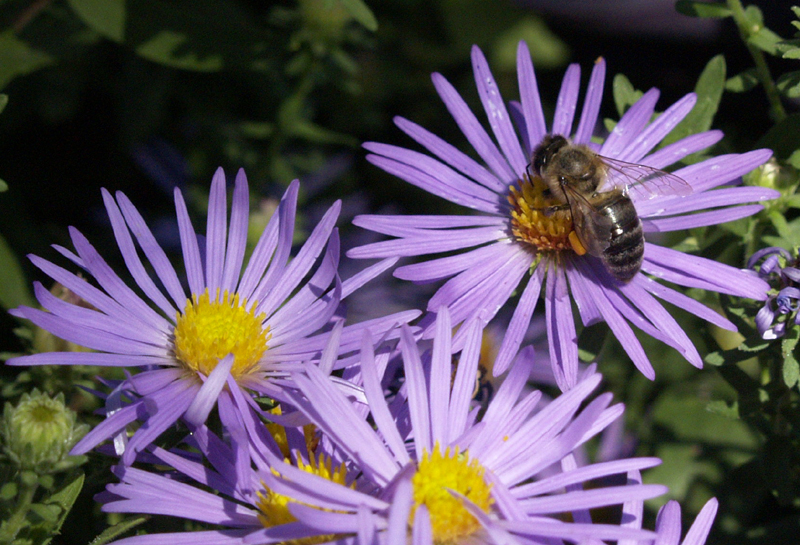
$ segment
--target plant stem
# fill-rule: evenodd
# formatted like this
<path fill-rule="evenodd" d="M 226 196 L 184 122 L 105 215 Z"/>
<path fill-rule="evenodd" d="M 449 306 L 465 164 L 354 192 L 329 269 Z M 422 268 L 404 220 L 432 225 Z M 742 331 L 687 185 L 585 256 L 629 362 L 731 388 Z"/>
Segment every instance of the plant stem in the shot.
<path fill-rule="evenodd" d="M 760 28 L 755 28 L 749 23 L 740 0 L 727 0 L 727 4 L 731 11 L 740 33 L 741 37 L 752 57 L 755 65 L 757 76 L 764 89 L 768 101 L 770 105 L 770 114 L 772 118 L 776 123 L 782 121 L 787 115 L 785 110 L 781 102 L 777 88 L 772 78 L 762 50 L 750 44 L 749 39 Z"/>
<path fill-rule="evenodd" d="M 21 488 L 21 493 L 17 496 L 19 500 L 17 506 L 12 514 L 5 522 L 0 530 L 0 545 L 4 545 L 11 544 L 16 538 L 18 534 L 23 528 L 25 524 L 27 515 L 35 493 L 38 487 L 38 482 L 26 483 L 24 479 L 19 479 L 19 484 Z"/>

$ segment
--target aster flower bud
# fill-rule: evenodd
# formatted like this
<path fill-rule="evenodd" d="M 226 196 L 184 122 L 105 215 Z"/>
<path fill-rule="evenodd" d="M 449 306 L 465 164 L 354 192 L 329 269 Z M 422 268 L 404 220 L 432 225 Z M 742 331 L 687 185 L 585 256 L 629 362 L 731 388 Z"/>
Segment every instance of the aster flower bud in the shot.
<path fill-rule="evenodd" d="M 65 405 L 64 396 L 60 393 L 53 398 L 35 389 L 31 394 L 23 394 L 18 404 L 14 406 L 7 402 L 4 409 L 2 424 L 2 440 L 3 452 L 15 465 L 24 470 L 31 470 L 41 474 L 58 472 L 76 466 L 85 461 L 85 457 L 70 456 L 69 451 L 74 445 L 89 429 L 88 425 L 76 423 L 76 414 Z"/>

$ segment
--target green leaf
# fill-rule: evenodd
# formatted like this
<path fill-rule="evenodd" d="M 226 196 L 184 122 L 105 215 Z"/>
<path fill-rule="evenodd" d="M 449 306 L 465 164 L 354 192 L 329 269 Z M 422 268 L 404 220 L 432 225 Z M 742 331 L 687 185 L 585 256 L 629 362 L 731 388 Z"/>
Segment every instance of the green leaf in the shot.
<path fill-rule="evenodd" d="M 776 85 L 778 89 L 781 93 L 789 98 L 796 98 L 800 97 L 800 71 L 793 71 L 781 75 L 778 79 Z"/>
<path fill-rule="evenodd" d="M 125 533 L 147 521 L 151 517 L 145 516 L 141 516 L 120 522 L 108 528 L 90 542 L 90 545 L 104 545 L 115 539 L 119 536 Z"/>
<path fill-rule="evenodd" d="M 125 36 L 126 10 L 125 0 L 68 0 L 69 5 L 82 20 L 88 26 L 103 36 L 119 43 L 123 42 Z"/>
<path fill-rule="evenodd" d="M 678 0 L 675 5 L 676 11 L 684 15 L 702 18 L 724 18 L 732 15 L 732 11 L 724 3 L 718 3 L 700 2 L 685 0 Z"/>
<path fill-rule="evenodd" d="M 16 37 L 12 30 L 0 33 L 0 90 L 15 78 L 35 71 L 54 63 L 55 59 L 46 53 L 33 49 L 24 42 Z"/>
<path fill-rule="evenodd" d="M 367 29 L 373 32 L 377 31 L 378 27 L 378 22 L 371 10 L 362 0 L 340 0 L 341 3 L 354 19 Z"/>
<path fill-rule="evenodd" d="M 747 42 L 767 53 L 774 56 L 778 56 L 779 52 L 778 44 L 784 39 L 774 32 L 765 27 L 762 27 L 748 37 Z"/>
<path fill-rule="evenodd" d="M 6 309 L 10 309 L 22 305 L 35 306 L 36 302 L 31 294 L 28 281 L 21 268 L 14 253 L 1 234 L 0 236 L 0 304 Z"/>
<path fill-rule="evenodd" d="M 787 387 L 791 388 L 795 386 L 800 378 L 800 364 L 796 357 L 795 352 L 800 336 L 800 328 L 793 326 L 781 340 L 781 353 L 784 360 L 783 365 L 783 378 Z"/>
<path fill-rule="evenodd" d="M 67 517 L 79 495 L 83 487 L 84 479 L 84 473 L 79 473 L 76 477 L 61 489 L 43 502 L 43 507 L 47 507 L 49 512 L 55 513 L 54 524 L 50 529 L 51 535 L 57 534 Z M 46 545 L 50 542 L 50 537 L 41 544 Z"/>
<path fill-rule="evenodd" d="M 643 96 L 642 92 L 635 89 L 629 79 L 622 74 L 618 74 L 614 77 L 612 86 L 614 99 L 618 114 L 621 117 L 629 107 L 637 101 Z"/>
<path fill-rule="evenodd" d="M 714 414 L 718 414 L 734 420 L 739 420 L 738 405 L 736 402 L 729 404 L 722 400 L 715 400 L 710 402 L 706 406 L 706 410 Z"/>
<path fill-rule="evenodd" d="M 758 141 L 755 148 L 767 148 L 772 149 L 774 154 L 777 159 L 784 160 L 788 158 L 795 150 L 800 149 L 800 113 L 794 113 L 788 115 L 774 126 L 763 136 Z"/>
<path fill-rule="evenodd" d="M 663 146 L 673 143 L 687 136 L 708 130 L 711 126 L 715 115 L 725 86 L 726 72 L 726 64 L 723 55 L 717 55 L 710 60 L 699 77 L 695 89 L 697 100 L 696 104 L 686 117 L 668 134 L 661 144 Z"/>
<path fill-rule="evenodd" d="M 0 94 L 0 112 L 1 114 L 4 110 L 8 103 L 8 95 L 4 94 Z"/>
<path fill-rule="evenodd" d="M 162 30 L 137 47 L 136 52 L 144 58 L 175 68 L 204 72 L 211 72 L 220 70 L 224 64 L 221 54 L 212 54 L 202 57 L 193 51 L 187 50 L 186 46 L 189 40 L 188 35 L 170 30 Z"/>
<path fill-rule="evenodd" d="M 788 239 L 791 235 L 791 229 L 784 215 L 780 211 L 774 210 L 769 213 L 768 217 L 773 226 L 779 235 L 780 236 Z"/>
<path fill-rule="evenodd" d="M 759 82 L 755 68 L 750 68 L 728 79 L 725 84 L 725 89 L 726 91 L 739 93 L 748 91 L 758 85 Z"/>
<path fill-rule="evenodd" d="M 791 40 L 778 45 L 779 51 L 782 51 L 782 58 L 791 59 L 796 59 L 800 58 L 800 48 L 797 40 Z"/>

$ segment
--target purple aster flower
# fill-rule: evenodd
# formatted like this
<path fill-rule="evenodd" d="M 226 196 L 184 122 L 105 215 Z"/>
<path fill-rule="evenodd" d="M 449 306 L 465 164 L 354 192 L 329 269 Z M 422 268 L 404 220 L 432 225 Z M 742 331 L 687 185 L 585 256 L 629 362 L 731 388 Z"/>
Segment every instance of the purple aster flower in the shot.
<path fill-rule="evenodd" d="M 429 312 L 449 305 L 455 324 L 477 315 L 488 322 L 516 290 L 520 295 L 494 370 L 502 373 L 516 352 L 542 294 L 554 373 L 562 390 L 577 385 L 578 351 L 572 305 L 574 300 L 584 326 L 604 320 L 641 372 L 651 380 L 655 373 L 631 325 L 679 351 L 693 366 L 702 367 L 701 357 L 685 332 L 661 303 L 668 302 L 720 327 L 735 331 L 734 325 L 714 311 L 659 281 L 762 300 L 766 298 L 767 283 L 738 269 L 645 241 L 641 270 L 626 282 L 616 280 L 597 257 L 579 254 L 571 214 L 531 167 L 533 152 L 547 135 L 560 135 L 608 159 L 644 165 L 643 170 L 662 169 L 721 140 L 721 131 L 697 133 L 653 152 L 654 147 L 691 111 L 697 97 L 689 93 L 652 121 L 659 92 L 652 88 L 626 112 L 601 146 L 590 141 L 599 117 L 606 63 L 600 58 L 593 68 L 577 128 L 574 124 L 581 76 L 575 64 L 567 69 L 551 125 L 546 124 L 528 48 L 523 42 L 518 49 L 519 103 L 504 104 L 482 51 L 473 46 L 472 60 L 478 92 L 491 129 L 491 136 L 449 82 L 436 73 L 432 80 L 444 103 L 481 160 L 477 161 L 408 119 L 395 118 L 396 125 L 431 154 L 380 143 L 365 143 L 370 162 L 418 187 L 478 213 L 458 216 L 359 216 L 353 223 L 396 238 L 353 249 L 346 255 L 357 258 L 451 254 L 396 269 L 395 276 L 421 284 L 448 279 L 427 303 Z M 751 215 L 763 208 L 759 204 L 745 204 L 777 197 L 777 192 L 759 187 L 724 187 L 770 158 L 770 150 L 758 150 L 747 153 L 723 155 L 678 169 L 674 173 L 692 188 L 689 196 L 629 191 L 644 233 L 665 232 L 722 223 Z"/>
<path fill-rule="evenodd" d="M 193 451 L 174 449 L 167 451 L 159 447 L 150 447 L 139 456 L 144 460 L 171 468 L 165 473 L 156 473 L 124 465 L 112 468 L 121 482 L 107 485 L 106 490 L 95 497 L 105 512 L 167 515 L 217 526 L 212 530 L 144 535 L 120 540 L 114 543 L 152 545 L 210 543 L 221 545 L 286 542 L 296 539 L 308 544 L 332 541 L 334 536 L 320 531 L 317 527 L 297 523 L 286 506 L 299 500 L 280 494 L 265 484 L 276 480 L 270 467 L 275 464 L 290 465 L 305 475 L 312 475 L 323 482 L 319 489 L 326 494 L 331 488 L 344 498 L 355 493 L 343 464 L 335 462 L 304 429 L 291 426 L 278 426 L 269 431 L 255 415 L 255 411 L 238 389 L 232 388 L 233 395 L 219 399 L 219 411 L 225 425 L 225 442 L 201 425 L 187 439 Z M 385 503 L 373 498 L 361 498 L 366 509 L 385 508 Z M 333 502 L 326 507 L 337 508 Z"/>
<path fill-rule="evenodd" d="M 765 303 L 756 316 L 755 321 L 757 329 L 762 338 L 766 340 L 772 340 L 782 337 L 786 332 L 787 324 L 800 325 L 800 267 L 800 258 L 792 259 L 791 255 L 787 250 L 777 247 L 769 247 L 755 252 L 748 261 L 748 268 L 753 269 L 759 276 L 771 283 L 773 287 Z"/>
<path fill-rule="evenodd" d="M 281 400 L 292 371 L 301 368 L 302 362 L 318 360 L 331 334 L 319 331 L 331 322 L 341 299 L 385 268 L 389 261 L 366 270 L 342 284 L 337 275 L 339 244 L 335 224 L 341 204 L 337 202 L 327 211 L 297 254 L 290 261 L 298 185 L 292 182 L 261 236 L 248 262 L 244 264 L 249 208 L 248 184 L 243 171 L 237 174 L 228 223 L 225 175 L 219 168 L 212 182 L 204 248 L 199 244 L 180 190 L 174 190 L 188 292 L 136 208 L 124 194 L 102 193 L 121 254 L 139 293 L 120 278 L 79 231 L 69 230 L 77 254 L 59 246 L 55 248 L 96 281 L 96 287 L 80 276 L 37 256 L 29 256 L 37 267 L 83 299 L 90 307 L 69 304 L 53 296 L 39 283 L 34 284 L 37 298 L 45 311 L 22 306 L 13 312 L 60 337 L 97 352 L 50 352 L 10 359 L 10 365 L 90 365 L 136 367 L 142 370 L 124 381 L 111 398 L 117 402 L 107 407 L 108 417 L 75 446 L 74 453 L 84 453 L 103 440 L 120 433 L 135 420 L 146 421 L 130 439 L 122 459 L 126 463 L 181 417 L 192 427 L 203 423 L 221 395 L 231 395 L 225 387 L 229 375 L 236 386 Z M 333 328 L 340 354 L 359 348 L 362 326 L 379 331 L 418 316 L 414 311 L 343 328 Z M 132 402 L 121 408 L 120 393 L 131 392 Z"/>
<path fill-rule="evenodd" d="M 653 497 L 666 491 L 665 486 L 640 484 L 583 489 L 584 482 L 659 464 L 656 458 L 627 459 L 578 467 L 572 451 L 600 432 L 622 414 L 622 405 L 610 405 L 611 394 L 589 399 L 602 377 L 591 369 L 569 391 L 547 404 L 539 391 L 523 393 L 532 357 L 519 357 L 483 412 L 472 403 L 480 355 L 482 323 L 474 320 L 465 324 L 465 344 L 454 376 L 452 372 L 452 324 L 446 307 L 437 314 L 432 350 L 421 355 L 409 327 L 402 326 L 400 342 L 405 383 L 396 396 L 387 401 L 380 379 L 392 353 L 373 354 L 371 338 L 365 337 L 361 362 L 364 391 L 370 414 L 366 415 L 314 366 L 307 367 L 307 376 L 295 375 L 299 391 L 287 392 L 299 408 L 352 465 L 351 472 L 363 475 L 358 490 L 387 503 L 387 509 L 370 510 L 380 543 L 475 543 L 554 542 L 593 539 L 652 539 L 652 535 L 631 536 L 623 526 L 591 523 L 589 509 Z M 357 531 L 365 505 L 354 495 L 351 503 L 321 517 L 317 510 L 301 506 L 291 510 L 300 522 Z M 282 494 L 302 498 L 303 503 L 326 508 L 329 504 L 314 504 L 313 495 L 320 496 L 318 480 L 292 468 L 275 467 Z M 565 515 L 574 522 L 564 522 L 560 515 Z"/>
<path fill-rule="evenodd" d="M 657 517 L 655 530 L 658 537 L 652 545 L 704 545 L 709 533 L 718 509 L 718 502 L 715 497 L 706 502 L 688 531 L 683 541 L 680 539 L 682 530 L 680 505 L 677 501 L 671 500 L 660 509 Z M 631 528 L 642 528 L 643 503 L 639 501 L 626 502 L 623 508 L 623 516 L 628 521 L 624 524 Z M 646 545 L 650 541 L 622 540 L 617 545 Z M 641 482 L 641 477 L 638 471 L 631 471 L 628 476 L 629 482 Z"/>

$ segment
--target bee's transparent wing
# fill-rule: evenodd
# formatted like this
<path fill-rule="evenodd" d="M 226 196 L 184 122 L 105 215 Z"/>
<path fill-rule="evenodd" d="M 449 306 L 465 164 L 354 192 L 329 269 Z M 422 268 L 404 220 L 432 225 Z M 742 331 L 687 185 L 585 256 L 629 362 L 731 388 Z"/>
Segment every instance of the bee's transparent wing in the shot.
<path fill-rule="evenodd" d="M 574 189 L 572 185 L 566 185 L 566 192 L 569 202 L 573 223 L 573 227 L 582 243 L 589 254 L 598 257 L 602 256 L 604 251 L 608 248 L 612 237 L 613 222 L 609 217 L 599 213 L 595 206 L 583 195 Z"/>
<path fill-rule="evenodd" d="M 634 201 L 648 200 L 660 196 L 685 196 L 691 194 L 693 190 L 690 184 L 678 176 L 653 167 L 634 163 L 630 163 L 606 157 L 601 157 L 607 169 L 606 181 L 598 191 L 607 191 L 618 186 Z"/>

